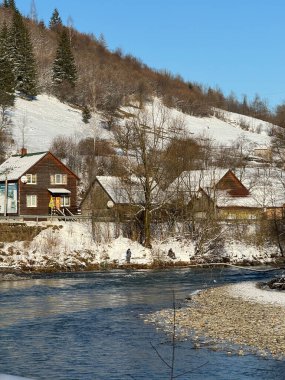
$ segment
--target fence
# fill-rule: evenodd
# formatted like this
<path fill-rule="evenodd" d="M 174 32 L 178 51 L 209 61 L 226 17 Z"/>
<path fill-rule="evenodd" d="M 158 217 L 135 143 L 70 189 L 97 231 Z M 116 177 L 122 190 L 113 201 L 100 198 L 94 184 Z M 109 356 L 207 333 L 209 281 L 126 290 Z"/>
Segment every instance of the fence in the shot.
<path fill-rule="evenodd" d="M 83 221 L 90 220 L 93 218 L 90 216 L 75 215 L 71 216 L 67 215 L 63 216 L 57 215 L 22 215 L 18 216 L 0 216 L 0 223 L 5 223 L 5 222 L 9 223 L 13 222 L 16 223 L 20 223 L 26 221 L 34 221 L 38 222 L 43 221 L 48 221 L 52 222 L 57 221 L 65 221 L 63 222 L 72 221 Z"/>

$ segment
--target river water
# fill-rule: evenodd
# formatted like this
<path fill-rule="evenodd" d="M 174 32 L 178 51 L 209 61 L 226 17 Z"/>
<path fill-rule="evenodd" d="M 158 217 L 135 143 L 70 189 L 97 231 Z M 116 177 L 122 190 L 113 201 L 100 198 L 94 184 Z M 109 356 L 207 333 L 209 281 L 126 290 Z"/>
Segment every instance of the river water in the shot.
<path fill-rule="evenodd" d="M 0 283 L 0 372 L 23 376 L 38 380 L 78 380 L 167 379 L 171 378 L 169 369 L 157 355 L 151 345 L 155 346 L 166 362 L 171 357 L 171 347 L 165 334 L 156 330 L 155 326 L 144 323 L 141 315 L 167 307 L 171 307 L 174 289 L 177 306 L 183 305 L 184 299 L 193 291 L 227 283 L 254 280 L 260 281 L 273 276 L 274 273 L 257 273 L 246 270 L 228 269 L 182 269 L 158 271 L 122 271 L 64 274 L 48 276 L 21 281 L 6 281 Z M 175 375 L 186 373 L 177 379 L 197 379 L 201 380 L 216 379 L 267 379 L 285 379 L 285 362 L 261 358 L 253 355 L 239 356 L 234 355 L 230 356 L 225 352 L 215 352 L 206 348 L 194 349 L 191 341 L 179 342 L 176 350 Z"/>

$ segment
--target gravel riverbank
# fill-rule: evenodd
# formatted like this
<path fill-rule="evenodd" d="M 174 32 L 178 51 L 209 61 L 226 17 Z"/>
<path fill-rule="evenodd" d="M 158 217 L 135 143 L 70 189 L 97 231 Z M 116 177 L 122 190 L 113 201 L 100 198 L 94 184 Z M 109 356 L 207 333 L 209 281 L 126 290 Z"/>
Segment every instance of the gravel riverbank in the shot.
<path fill-rule="evenodd" d="M 229 354 L 236 353 L 243 355 L 247 353 L 254 353 L 264 356 L 272 355 L 277 358 L 285 358 L 285 292 L 275 292 L 259 289 L 253 283 L 244 283 L 214 288 L 193 295 L 187 306 L 176 310 L 176 330 L 178 339 L 193 339 L 195 349 L 207 344 L 212 349 L 225 349 Z M 153 323 L 170 334 L 173 330 L 173 309 L 168 309 L 147 316 L 144 322 Z"/>

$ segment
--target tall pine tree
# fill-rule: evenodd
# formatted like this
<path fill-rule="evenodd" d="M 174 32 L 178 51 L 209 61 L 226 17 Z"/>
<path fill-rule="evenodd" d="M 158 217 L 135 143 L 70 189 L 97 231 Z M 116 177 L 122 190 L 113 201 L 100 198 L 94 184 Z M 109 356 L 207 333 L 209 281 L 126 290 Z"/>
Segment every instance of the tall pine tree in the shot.
<path fill-rule="evenodd" d="M 56 57 L 53 64 L 53 82 L 56 86 L 62 84 L 66 82 L 74 88 L 77 76 L 77 72 L 74 57 L 71 49 L 70 42 L 67 31 L 65 28 L 62 31 L 59 42 L 56 54 Z"/>
<path fill-rule="evenodd" d="M 58 28 L 62 27 L 62 21 L 59 15 L 57 8 L 55 8 L 51 17 L 49 24 L 49 28 L 53 30 L 60 29 Z"/>
<path fill-rule="evenodd" d="M 1 82 L 0 91 L 0 104 L 3 114 L 7 108 L 14 105 L 15 97 L 15 80 L 13 71 L 13 67 L 9 59 L 9 55 L 8 30 L 6 24 L 4 23 L 3 27 L 0 34 L 0 84 Z"/>
<path fill-rule="evenodd" d="M 9 38 L 10 46 L 9 59 L 13 66 L 13 70 L 16 82 L 16 90 L 17 90 L 24 95 L 29 97 L 33 97 L 37 95 L 37 88 L 36 65 L 30 35 L 21 15 L 17 10 L 14 13 L 11 27 L 9 31 Z"/>
<path fill-rule="evenodd" d="M 16 11 L 16 7 L 15 0 L 8 0 L 7 3 L 8 3 L 8 7 L 15 11 Z"/>

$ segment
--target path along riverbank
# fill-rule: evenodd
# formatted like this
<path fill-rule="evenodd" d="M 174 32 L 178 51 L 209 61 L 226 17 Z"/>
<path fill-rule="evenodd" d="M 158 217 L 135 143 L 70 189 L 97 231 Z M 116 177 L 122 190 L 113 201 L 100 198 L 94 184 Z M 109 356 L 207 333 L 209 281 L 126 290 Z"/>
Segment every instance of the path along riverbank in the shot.
<path fill-rule="evenodd" d="M 253 283 L 248 282 L 209 289 L 192 296 L 188 306 L 175 310 L 175 326 L 178 339 L 193 339 L 195 349 L 205 345 L 216 350 L 221 349 L 226 350 L 229 354 L 236 353 L 243 355 L 249 353 L 259 354 L 265 357 L 271 355 L 277 358 L 284 359 L 285 355 L 285 292 L 277 292 L 260 289 Z M 164 330 L 169 333 L 173 333 L 173 323 L 174 309 L 166 309 L 145 317 L 146 323 L 154 323 Z"/>

